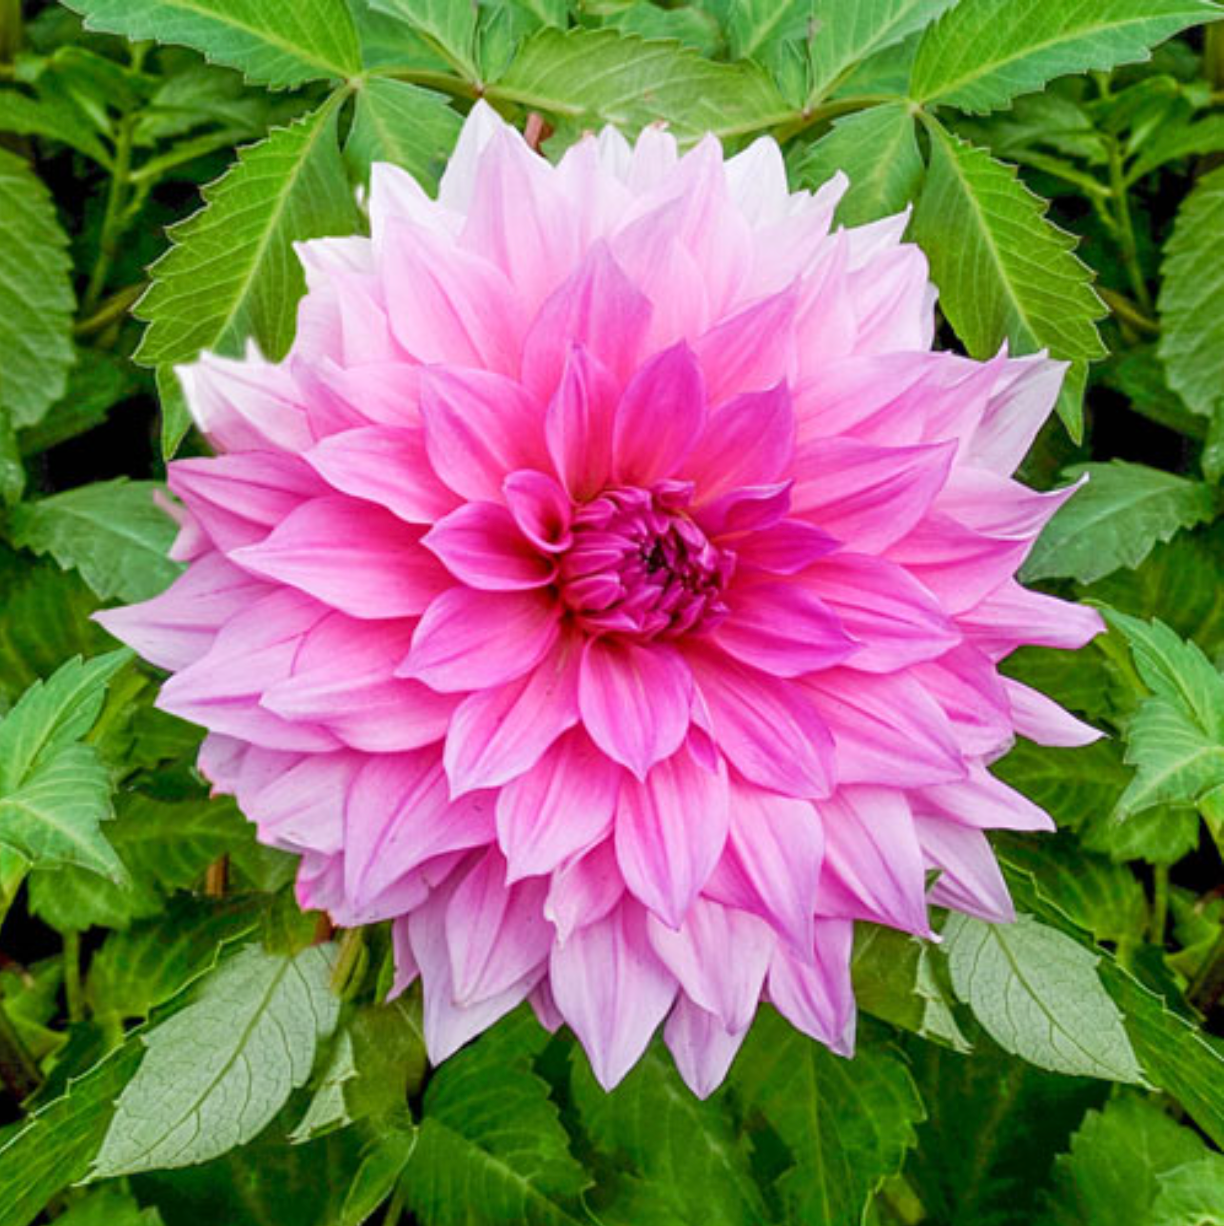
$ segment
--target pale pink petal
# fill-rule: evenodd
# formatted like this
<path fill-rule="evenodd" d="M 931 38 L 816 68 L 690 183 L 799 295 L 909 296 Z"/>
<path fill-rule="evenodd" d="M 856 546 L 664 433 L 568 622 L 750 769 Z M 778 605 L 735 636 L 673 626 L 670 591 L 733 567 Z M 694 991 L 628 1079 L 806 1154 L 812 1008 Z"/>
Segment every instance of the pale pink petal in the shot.
<path fill-rule="evenodd" d="M 967 449 L 967 457 L 974 463 L 998 473 L 1009 474 L 1016 468 L 1054 407 L 1068 366 L 1065 362 L 1052 361 L 1040 354 L 1008 361 Z"/>
<path fill-rule="evenodd" d="M 653 952 L 645 931 L 645 913 L 639 905 L 624 901 L 603 919 L 582 928 L 553 948 L 550 965 L 550 982 L 557 1008 L 585 1048 L 596 1078 L 605 1089 L 611 1090 L 637 1061 L 673 1003 L 677 983 Z"/>
<path fill-rule="evenodd" d="M 951 724 L 959 747 L 967 755 L 982 755 L 993 758 L 1011 746 L 1014 735 L 1009 701 L 997 671 L 988 657 L 969 644 L 962 644 L 935 660 L 915 665 L 908 673 L 939 705 Z"/>
<path fill-rule="evenodd" d="M 673 474 L 688 454 L 705 424 L 705 396 L 701 372 L 690 348 L 682 342 L 650 358 L 631 378 L 616 409 L 613 439 L 613 474 L 620 483 L 645 487 Z"/>
<path fill-rule="evenodd" d="M 797 1029 L 826 1044 L 836 1053 L 847 1057 L 853 1054 L 856 1013 L 850 974 L 850 958 L 853 940 L 853 923 L 835 918 L 816 921 L 812 957 L 798 958 L 780 946 L 776 950 L 768 978 L 768 998 Z"/>
<path fill-rule="evenodd" d="M 536 592 L 481 592 L 459 586 L 443 593 L 429 605 L 418 625 L 409 654 L 396 674 L 412 677 L 443 693 L 473 690 L 504 684 L 530 671 L 547 654 L 558 634 L 558 608 L 547 594 Z"/>
<path fill-rule="evenodd" d="M 930 895 L 932 903 L 956 909 L 991 923 L 1009 923 L 1015 920 L 1015 911 L 1000 869 L 988 840 L 981 831 L 956 823 L 929 817 L 916 817 L 915 827 L 928 866 L 940 872 Z"/>
<path fill-rule="evenodd" d="M 258 824 L 260 841 L 292 851 L 313 851 L 332 855 L 342 851 L 344 830 L 343 813 L 348 790 L 364 760 L 362 755 L 343 750 L 333 753 L 304 755 L 294 766 L 280 770 L 261 787 L 242 789 L 239 799 L 245 815 Z"/>
<path fill-rule="evenodd" d="M 1068 649 L 1080 648 L 1106 628 L 1099 613 L 1094 609 L 1042 593 L 1028 590 L 1010 580 L 994 590 L 978 604 L 958 616 L 957 623 L 976 646 L 996 659 L 1022 644 L 1033 644 Z"/>
<path fill-rule="evenodd" d="M 717 405 L 735 395 L 769 389 L 793 376 L 795 291 L 788 289 L 763 299 L 712 327 L 696 340 L 694 347 L 704 375 L 710 404 Z"/>
<path fill-rule="evenodd" d="M 1018 792 L 990 774 L 984 765 L 975 762 L 970 765 L 968 778 L 962 781 L 929 786 L 916 791 L 910 796 L 914 810 L 919 815 L 937 817 L 980 829 L 1053 830 L 1055 825 L 1049 815 Z"/>
<path fill-rule="evenodd" d="M 664 1032 L 666 1044 L 671 1052 L 678 1071 L 688 1087 L 698 1098 L 705 1099 L 722 1083 L 747 1033 L 747 1029 L 736 1032 L 728 1032 L 717 1017 L 694 1004 L 681 993 L 668 1017 Z"/>
<path fill-rule="evenodd" d="M 1003 684 L 1010 702 L 1015 728 L 1018 733 L 1042 745 L 1065 747 L 1083 746 L 1097 741 L 1103 736 L 1101 732 L 1073 716 L 1052 700 L 1030 687 L 1010 678 L 1003 678 Z"/>
<path fill-rule="evenodd" d="M 605 638 L 589 640 L 582 658 L 579 686 L 579 701 L 584 727 L 602 750 L 643 780 L 652 765 L 675 753 L 689 728 L 692 676 L 682 657 L 674 649 L 661 644 L 641 645 L 626 641 L 617 643 Z"/>
<path fill-rule="evenodd" d="M 513 591 L 543 587 L 551 582 L 555 574 L 555 565 L 524 537 L 512 515 L 504 506 L 487 502 L 470 502 L 456 509 L 437 522 L 422 539 L 422 544 L 433 553 L 454 576 L 470 587 L 491 591 Z"/>
<path fill-rule="evenodd" d="M 552 874 L 544 911 L 546 918 L 556 926 L 558 945 L 564 945 L 575 932 L 606 917 L 625 895 L 625 888 L 611 840 L 607 839 L 576 855 Z"/>

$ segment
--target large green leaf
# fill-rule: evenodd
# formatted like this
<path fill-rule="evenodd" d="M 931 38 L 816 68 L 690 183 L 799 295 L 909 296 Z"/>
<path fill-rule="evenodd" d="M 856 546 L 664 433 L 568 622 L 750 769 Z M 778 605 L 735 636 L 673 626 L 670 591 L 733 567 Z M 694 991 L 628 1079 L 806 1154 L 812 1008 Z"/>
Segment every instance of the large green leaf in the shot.
<path fill-rule="evenodd" d="M 350 233 L 356 226 L 355 208 L 337 145 L 335 104 L 328 105 L 239 153 L 238 163 L 221 179 L 203 191 L 207 206 L 171 231 L 175 244 L 153 267 L 153 283 L 135 311 L 150 324 L 136 357 L 147 365 L 189 361 L 203 348 L 235 355 L 252 334 L 269 358 L 278 359 L 287 351 L 295 330 L 296 305 L 306 286 L 292 243 L 317 236 Z"/>
<path fill-rule="evenodd" d="M 1209 417 L 1224 393 L 1224 267 L 1218 257 L 1218 238 L 1224 226 L 1224 166 L 1202 176 L 1180 208 L 1173 233 L 1165 247 L 1159 307 L 1162 325 L 1159 353 L 1166 366 L 1169 384 L 1195 412 Z"/>
<path fill-rule="evenodd" d="M 1098 959 L 1070 937 L 1025 915 L 1010 925 L 992 925 L 965 915 L 954 915 L 944 933 L 953 984 L 960 998 L 972 1007 L 979 1022 L 1004 1049 L 1050 1071 L 1142 1084 L 1144 1080 L 1118 1011 L 1102 985 L 1096 970 Z"/>
<path fill-rule="evenodd" d="M 1073 4 L 1052 5 L 1046 0 L 963 0 L 924 33 L 913 69 L 910 92 L 916 101 L 948 104 L 981 113 L 1004 105 L 1017 95 L 1039 89 L 1054 76 L 1104 69 L 1149 58 L 1149 48 L 1191 25 L 1214 19 L 1222 10 L 1210 0 L 1080 0 Z"/>
<path fill-rule="evenodd" d="M 1133 1220 L 1146 1222 L 1160 1188 L 1160 1176 L 1209 1152 L 1195 1132 L 1179 1125 L 1153 1101 L 1134 1094 L 1120 1094 L 1099 1111 L 1090 1111 L 1072 1140 L 1069 1153 L 1058 1158 L 1050 1201 L 1050 1226 L 1112 1226 L 1122 1205 Z"/>
<path fill-rule="evenodd" d="M 789 1026 L 771 1009 L 761 1010 L 729 1076 L 731 1091 L 746 1112 L 748 1128 L 766 1121 L 787 1148 L 794 1163 L 778 1182 L 791 1221 L 819 1223 L 823 1226 L 860 1226 L 869 1199 L 887 1178 L 898 1171 L 915 1140 L 914 1127 L 923 1117 L 922 1103 L 903 1059 L 864 1026 L 855 1058 L 847 1061 Z"/>
<path fill-rule="evenodd" d="M 328 986 L 335 950 L 315 945 L 290 958 L 268 954 L 253 945 L 235 954 L 202 983 L 195 1001 L 143 1035 L 148 1050 L 140 1067 L 119 1099 L 115 1116 L 91 1172 L 93 1179 L 204 1162 L 254 1138 L 281 1109 L 292 1089 L 308 1079 L 319 1040 L 333 1031 L 340 1005 Z"/>
<path fill-rule="evenodd" d="M 633 132 L 652 121 L 665 120 L 679 138 L 693 138 L 708 131 L 726 137 L 783 122 L 792 116 L 768 77 L 750 63 L 726 64 L 711 62 L 677 43 L 649 41 L 607 30 L 574 29 L 564 32 L 549 27 L 530 39 L 492 90 L 496 96 L 560 117 L 594 125 L 610 123 Z"/>
<path fill-rule="evenodd" d="M 1091 287 L 1089 270 L 1073 255 L 1074 239 L 1044 218 L 1044 204 L 1018 180 L 1014 169 L 995 161 L 986 151 L 967 145 L 935 123 L 931 125 L 931 162 L 914 217 L 914 234 L 930 258 L 933 278 L 940 291 L 942 309 L 973 357 L 990 357 L 1007 340 L 1014 355 L 1048 349 L 1052 356 L 1082 362 L 1104 353 L 1093 321 L 1104 311 Z M 1065 390 L 1058 409 L 1074 434 L 1079 432 L 1080 410 L 1078 399 Z"/>
<path fill-rule="evenodd" d="M 628 1167 L 628 1178 L 618 1174 L 612 1187 L 593 1192 L 601 1223 L 631 1226 L 653 1222 L 689 1226 L 758 1226 L 770 1216 L 753 1175 L 746 1137 L 738 1132 L 724 1093 L 703 1102 L 684 1086 L 663 1049 L 655 1044 L 615 1090 L 607 1094 L 595 1080 L 585 1059 L 573 1061 L 574 1100 L 584 1131 L 610 1164 Z"/>
<path fill-rule="evenodd" d="M 531 1222 L 535 1226 L 570 1226 L 586 1220 L 578 1199 L 591 1180 L 569 1152 L 568 1139 L 549 1096 L 548 1085 L 533 1072 L 530 1061 L 544 1040 L 536 1021 L 520 1011 L 442 1065 L 430 1081 L 425 1097 L 419 1138 L 406 1174 L 408 1204 L 427 1226 L 483 1222 Z"/>
<path fill-rule="evenodd" d="M 65 1094 L 23 1121 L 0 1132 L 0 1226 L 28 1226 L 59 1191 L 83 1177 L 106 1132 L 114 1112 L 114 1102 L 139 1062 L 139 1042 L 132 1038 L 85 1075 L 71 1082 Z"/>
<path fill-rule="evenodd" d="M 1224 1226 L 1224 1156 L 1209 1152 L 1194 1162 L 1169 1170 L 1160 1177 L 1158 1194 L 1152 1207 L 1150 1226 Z"/>
<path fill-rule="evenodd" d="M 157 482 L 117 480 L 89 484 L 17 507 L 11 516 L 11 535 L 15 544 L 52 557 L 65 569 L 76 569 L 100 598 L 139 601 L 159 594 L 180 574 L 180 566 L 165 556 L 177 530 L 172 518 L 154 502 L 154 494 L 162 488 Z"/>
<path fill-rule="evenodd" d="M 838 120 L 829 133 L 809 147 L 794 169 L 799 185 L 815 189 L 840 170 L 849 178 L 849 188 L 837 208 L 837 219 L 847 225 L 861 225 L 900 211 L 917 193 L 923 169 L 914 128 L 914 119 L 904 103 L 879 105 Z"/>
<path fill-rule="evenodd" d="M 407 83 L 378 77 L 365 81 L 358 96 L 352 127 L 345 148 L 345 155 L 368 175 L 371 163 L 380 161 L 394 163 L 409 171 L 420 182 L 431 188 L 436 185 L 457 137 L 463 120 L 443 96 Z"/>
<path fill-rule="evenodd" d="M 33 425 L 64 390 L 68 370 L 75 358 L 70 336 L 74 301 L 69 275 L 70 262 L 65 251 L 67 241 L 58 223 L 49 193 L 24 160 L 0 147 L 0 419 L 8 418 L 14 428 Z"/>
<path fill-rule="evenodd" d="M 191 46 L 214 62 L 240 69 L 250 80 L 277 87 L 297 85 L 313 79 L 350 77 L 361 70 L 360 50 L 350 10 L 344 0 L 295 0 L 291 3 L 270 3 L 266 0 L 67 0 L 68 6 L 85 16 L 86 28 L 120 34 L 132 40 L 148 39 Z"/>
<path fill-rule="evenodd" d="M 370 0 L 371 8 L 397 18 L 407 24 L 441 59 L 467 79 L 478 80 L 475 45 L 477 21 L 477 5 L 472 3 L 457 3 L 453 0 Z"/>
<path fill-rule="evenodd" d="M 1036 542 L 1022 572 L 1026 582 L 1047 578 L 1072 578 L 1088 584 L 1119 568 L 1139 566 L 1158 542 L 1168 541 L 1178 531 L 1209 521 L 1215 513 L 1215 494 L 1209 486 L 1142 464 L 1119 461 L 1079 465 L 1065 473 L 1071 480 L 1087 474 L 1090 480 L 1052 518 Z"/>

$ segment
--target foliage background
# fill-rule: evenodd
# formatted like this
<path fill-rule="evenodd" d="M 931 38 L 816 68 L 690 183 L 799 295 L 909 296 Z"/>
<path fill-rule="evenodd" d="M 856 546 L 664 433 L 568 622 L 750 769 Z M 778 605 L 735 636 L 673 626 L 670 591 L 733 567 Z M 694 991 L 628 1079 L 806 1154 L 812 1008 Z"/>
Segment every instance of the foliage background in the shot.
<path fill-rule="evenodd" d="M 686 5 L 617 0 L 79 0 L 0 0 L 0 1076 L 0 1226 L 53 1218 L 70 1226 L 427 1223 L 1008 1224 L 1181 1226 L 1224 1221 L 1224 812 L 1224 258 L 1224 28 L 1207 0 L 704 0 Z M 1045 348 L 1074 364 L 1058 411 L 1023 468 L 1026 480 L 1047 489 L 1089 470 L 1093 480 L 1054 520 L 1025 567 L 1029 582 L 1106 606 L 1111 632 L 1081 652 L 1021 651 L 1007 666 L 1111 734 L 1086 750 L 1045 750 L 1021 741 L 999 772 L 1058 816 L 1058 835 L 996 840 L 1023 918 L 1012 928 L 952 919 L 937 947 L 861 924 L 854 967 L 863 1016 L 858 1057 L 842 1062 L 764 1011 L 722 1091 L 699 1104 L 655 1050 L 612 1096 L 598 1090 L 575 1043 L 515 1014 L 435 1072 L 425 1067 L 416 997 L 383 1006 L 390 971 L 385 931 L 339 935 L 293 906 L 288 859 L 258 846 L 230 802 L 210 799 L 192 765 L 199 733 L 151 707 L 159 680 L 87 619 L 97 606 L 154 595 L 177 573 L 163 555 L 173 527 L 152 500 L 170 454 L 198 449 L 170 368 L 206 348 L 235 354 L 251 336 L 272 357 L 287 349 L 303 284 L 290 243 L 362 228 L 355 192 L 374 160 L 395 160 L 433 186 L 471 99 L 481 95 L 519 122 L 539 113 L 553 154 L 586 127 L 666 120 L 682 139 L 713 129 L 733 148 L 764 132 L 782 140 L 796 187 L 845 169 L 853 183 L 838 220 L 856 224 L 908 206 L 941 293 L 942 342 L 980 356 Z"/>

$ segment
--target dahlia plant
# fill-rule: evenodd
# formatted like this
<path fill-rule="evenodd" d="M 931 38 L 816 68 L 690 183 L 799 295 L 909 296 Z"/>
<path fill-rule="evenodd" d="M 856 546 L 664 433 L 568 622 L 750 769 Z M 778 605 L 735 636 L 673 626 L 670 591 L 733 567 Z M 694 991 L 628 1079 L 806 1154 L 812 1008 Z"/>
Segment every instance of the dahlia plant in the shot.
<path fill-rule="evenodd" d="M 478 0 L 71 0 L 0 3 L 0 834 L 0 1226 L 435 1223 L 1149 1224 L 1208 1222 L 1224 1202 L 1224 915 L 1218 847 L 1224 846 L 1223 499 L 1224 276 L 1219 269 L 1224 45 L 1213 0 L 1087 0 L 1058 12 L 1036 0 Z"/>

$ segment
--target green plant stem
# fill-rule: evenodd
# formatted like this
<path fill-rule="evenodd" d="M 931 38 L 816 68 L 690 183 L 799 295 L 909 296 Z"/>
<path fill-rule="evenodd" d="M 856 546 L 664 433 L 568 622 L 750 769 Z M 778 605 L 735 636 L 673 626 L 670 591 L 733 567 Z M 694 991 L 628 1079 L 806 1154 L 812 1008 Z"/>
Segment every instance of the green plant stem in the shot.
<path fill-rule="evenodd" d="M 1161 330 L 1159 322 L 1147 316 L 1133 303 L 1123 295 L 1106 287 L 1098 286 L 1097 291 L 1119 321 L 1138 331 L 1157 336 Z"/>
<path fill-rule="evenodd" d="M 365 933 L 363 928 L 351 928 L 344 930 L 340 940 L 336 963 L 331 978 L 331 987 L 334 994 L 344 997 L 350 986 L 350 982 L 362 958 L 365 944 Z"/>
<path fill-rule="evenodd" d="M 126 115 L 120 120 L 99 242 L 99 251 L 81 305 L 82 313 L 87 316 L 96 310 L 107 281 L 122 235 L 127 194 L 129 189 L 133 138 L 136 116 Z"/>
<path fill-rule="evenodd" d="M 1132 286 L 1135 298 L 1142 310 L 1150 315 L 1154 305 L 1139 261 L 1137 244 L 1125 178 L 1122 157 L 1116 141 L 1108 139 L 1108 151 L 1110 184 L 1118 227 L 1118 239 L 1124 266 Z"/>
<path fill-rule="evenodd" d="M 69 1022 L 74 1023 L 83 1021 L 85 1016 L 84 999 L 81 977 L 81 962 L 80 933 L 74 930 L 69 930 L 63 933 L 63 971 L 65 994 Z"/>
<path fill-rule="evenodd" d="M 1153 944 L 1163 947 L 1165 940 L 1165 932 L 1167 924 L 1169 903 L 1169 867 L 1165 865 L 1156 865 L 1153 871 L 1153 897 L 1150 921 L 1150 938 Z"/>
<path fill-rule="evenodd" d="M 402 1179 L 397 1185 L 388 1206 L 387 1212 L 383 1220 L 383 1226 L 397 1226 L 401 1219 L 405 1205 L 405 1193 Z"/>
<path fill-rule="evenodd" d="M 14 1098 L 21 1101 L 41 1085 L 42 1079 L 41 1073 L 11 1021 L 0 995 L 0 1078 Z"/>
<path fill-rule="evenodd" d="M 1204 37 L 1204 74 L 1213 91 L 1212 102 L 1224 99 L 1224 29 L 1218 21 L 1206 27 Z"/>
<path fill-rule="evenodd" d="M 108 297 L 89 318 L 78 321 L 72 329 L 77 337 L 87 337 L 105 330 L 111 324 L 122 317 L 143 293 L 147 284 L 142 282 L 135 285 L 124 287 Z"/>
<path fill-rule="evenodd" d="M 1224 989 L 1224 929 L 1222 929 L 1190 984 L 1187 991 L 1189 1001 L 1205 1012 L 1209 1011 Z"/>

